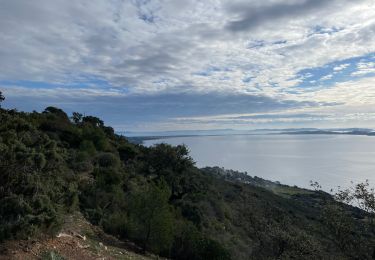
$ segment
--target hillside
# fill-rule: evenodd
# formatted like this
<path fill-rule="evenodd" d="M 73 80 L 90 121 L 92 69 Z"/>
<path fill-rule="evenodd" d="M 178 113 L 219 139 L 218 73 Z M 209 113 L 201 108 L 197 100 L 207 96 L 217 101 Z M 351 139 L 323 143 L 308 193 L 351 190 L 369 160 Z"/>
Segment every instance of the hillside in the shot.
<path fill-rule="evenodd" d="M 78 239 L 75 232 L 94 241 L 90 248 L 95 248 L 101 243 L 109 248 L 97 235 L 90 237 L 94 230 L 102 230 L 117 243 L 112 256 L 100 247 L 98 252 L 107 257 L 121 258 L 118 252 L 138 251 L 136 255 L 147 252 L 167 258 L 180 259 L 373 259 L 375 237 L 371 215 L 360 210 L 337 202 L 329 194 L 291 187 L 248 176 L 243 173 L 215 168 L 197 169 L 185 146 L 173 147 L 165 144 L 149 147 L 130 143 L 126 138 L 116 135 L 111 127 L 105 126 L 103 121 L 95 117 L 75 113 L 70 117 L 59 108 L 49 107 L 41 113 L 29 113 L 0 109 L 0 238 L 3 248 L 20 241 L 48 241 L 63 233 Z M 76 221 L 66 221 L 73 217 L 91 228 L 85 230 L 75 229 Z M 56 247 L 57 253 L 64 255 L 65 251 Z M 47 245 L 40 253 L 51 250 Z M 84 258 L 77 255 L 72 258 Z"/>
<path fill-rule="evenodd" d="M 148 254 L 146 255 L 141 254 L 141 249 L 129 241 L 121 241 L 114 237 L 103 232 L 100 228 L 89 223 L 81 214 L 76 212 L 75 214 L 69 214 L 64 218 L 64 222 L 59 232 L 54 236 L 49 236 L 36 238 L 25 240 L 13 240 L 7 241 L 0 245 L 0 260 L 13 259 L 20 260 L 55 259 L 59 260 L 64 259 L 122 259 L 145 260 L 160 259 L 157 256 Z"/>

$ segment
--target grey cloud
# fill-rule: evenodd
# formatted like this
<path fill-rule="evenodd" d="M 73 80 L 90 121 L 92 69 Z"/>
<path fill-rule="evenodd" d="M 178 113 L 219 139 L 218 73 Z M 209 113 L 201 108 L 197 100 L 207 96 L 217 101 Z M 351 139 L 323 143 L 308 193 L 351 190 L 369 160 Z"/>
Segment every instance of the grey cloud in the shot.
<path fill-rule="evenodd" d="M 226 26 L 227 29 L 234 32 L 250 30 L 266 23 L 288 17 L 290 19 L 304 15 L 309 13 L 315 10 L 325 8 L 330 5 L 331 5 L 338 0 L 298 0 L 296 1 L 290 1 L 274 3 L 274 4 L 256 6 L 254 3 L 250 4 L 242 3 L 243 4 L 230 5 L 226 8 L 230 13 L 234 13 L 240 16 L 240 19 L 233 21 L 228 22 Z M 341 0 L 342 3 L 349 0 Z"/>
<path fill-rule="evenodd" d="M 139 73 L 145 73 L 154 75 L 156 74 L 167 73 L 175 67 L 179 61 L 167 53 L 157 53 L 155 54 L 151 54 L 148 56 L 137 59 L 130 59 L 126 60 L 118 66 L 124 68 L 132 70 L 130 71 L 135 71 Z"/>
<path fill-rule="evenodd" d="M 319 118 L 323 117 L 321 115 L 309 114 L 261 114 L 259 115 L 252 115 L 244 116 L 230 117 L 230 119 L 290 119 L 309 118 Z"/>
<path fill-rule="evenodd" d="M 26 111 L 41 110 L 48 106 L 58 106 L 69 112 L 78 111 L 89 113 L 106 119 L 107 123 L 114 124 L 117 122 L 131 123 L 129 122 L 144 122 L 157 121 L 182 117 L 205 116 L 214 116 L 222 114 L 249 113 L 265 112 L 300 107 L 309 107 L 319 105 L 318 103 L 310 102 L 299 102 L 291 100 L 278 100 L 267 96 L 231 94 L 227 95 L 215 93 L 209 93 L 205 94 L 197 93 L 179 93 L 144 95 L 95 95 L 95 92 L 88 95 L 87 91 L 81 91 L 66 89 L 59 89 L 55 91 L 36 90 L 32 92 L 12 91 L 12 89 L 5 89 L 4 94 L 8 97 L 4 105 L 7 109 L 15 107 Z"/>

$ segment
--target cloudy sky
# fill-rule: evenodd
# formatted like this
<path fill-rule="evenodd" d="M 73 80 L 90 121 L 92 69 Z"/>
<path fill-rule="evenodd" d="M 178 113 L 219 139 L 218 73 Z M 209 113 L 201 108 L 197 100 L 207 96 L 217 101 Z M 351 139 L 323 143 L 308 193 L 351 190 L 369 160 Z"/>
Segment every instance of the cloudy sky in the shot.
<path fill-rule="evenodd" d="M 76 111 L 101 117 L 118 131 L 145 131 L 189 129 L 211 129 L 228 128 L 239 129 L 299 127 L 375 127 L 375 0 L 149 0 L 0 0 L 0 89 L 6 97 L 3 107 L 29 111 L 40 111 L 50 105 L 60 107 L 69 112 Z"/>

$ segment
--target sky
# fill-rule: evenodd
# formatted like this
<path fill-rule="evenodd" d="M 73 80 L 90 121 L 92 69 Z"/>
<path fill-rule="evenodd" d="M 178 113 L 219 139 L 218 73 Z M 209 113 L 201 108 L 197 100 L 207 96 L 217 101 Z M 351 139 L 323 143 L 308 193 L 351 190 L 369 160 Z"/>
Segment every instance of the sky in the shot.
<path fill-rule="evenodd" d="M 153 131 L 205 129 L 240 129 L 306 127 L 330 128 L 337 127 L 364 127 L 375 128 L 375 0 L 152 0 L 32 0 L 0 0 L 0 89 L 6 97 L 2 107 L 28 111 L 41 111 L 48 106 L 56 106 L 70 113 L 74 111 L 99 117 L 118 131 Z"/>

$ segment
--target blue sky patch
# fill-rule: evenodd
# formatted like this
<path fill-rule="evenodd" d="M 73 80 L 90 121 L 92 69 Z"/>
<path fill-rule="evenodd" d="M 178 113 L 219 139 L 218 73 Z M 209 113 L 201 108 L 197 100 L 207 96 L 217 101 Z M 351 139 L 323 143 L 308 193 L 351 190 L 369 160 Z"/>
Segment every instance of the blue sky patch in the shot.
<path fill-rule="evenodd" d="M 84 75 L 79 77 L 76 81 L 70 81 L 66 83 L 64 82 L 48 82 L 40 81 L 18 80 L 0 80 L 0 85 L 9 86 L 16 86 L 28 88 L 33 89 L 50 89 L 62 87 L 67 88 L 86 88 L 90 89 L 95 88 L 102 89 L 106 90 L 113 89 L 113 85 L 112 85 L 107 81 L 103 79 L 96 77 Z M 126 87 L 122 87 L 121 90 L 126 90 Z"/>
<path fill-rule="evenodd" d="M 305 69 L 298 72 L 296 77 L 291 78 L 290 80 L 300 79 L 302 82 L 296 87 L 320 87 L 325 86 L 327 87 L 332 86 L 337 83 L 350 81 L 369 76 L 373 76 L 375 73 L 370 70 L 363 70 L 361 64 L 367 64 L 371 67 L 372 63 L 375 62 L 375 57 L 373 54 L 369 54 L 369 55 L 357 57 L 329 63 L 321 67 L 311 68 Z"/>

